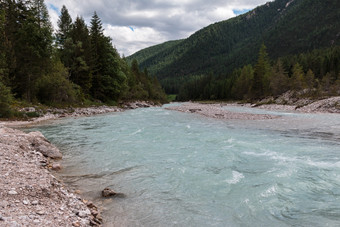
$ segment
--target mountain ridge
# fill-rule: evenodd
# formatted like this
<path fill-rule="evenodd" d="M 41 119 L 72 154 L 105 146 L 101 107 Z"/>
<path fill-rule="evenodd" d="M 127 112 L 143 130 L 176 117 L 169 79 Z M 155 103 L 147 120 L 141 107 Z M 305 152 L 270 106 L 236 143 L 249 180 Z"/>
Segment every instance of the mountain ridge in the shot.
<path fill-rule="evenodd" d="M 319 48 L 327 47 L 340 44 L 340 2 L 328 0 L 276 0 L 257 7 L 246 13 L 230 19 L 212 24 L 199 30 L 186 39 L 173 43 L 162 50 L 146 54 L 141 58 L 134 54 L 126 58 L 130 61 L 134 58 L 136 58 L 141 68 L 147 68 L 151 75 L 156 75 L 159 79 L 169 81 L 169 78 L 186 77 L 192 75 L 204 75 L 212 73 L 217 75 L 229 73 L 236 68 L 241 67 L 247 64 L 252 64 L 256 61 L 258 50 L 263 42 L 268 48 L 269 56 L 274 59 L 292 54 L 296 54 Z M 163 48 L 163 44 L 159 44 L 157 48 Z M 142 49 L 139 54 L 146 53 Z"/>

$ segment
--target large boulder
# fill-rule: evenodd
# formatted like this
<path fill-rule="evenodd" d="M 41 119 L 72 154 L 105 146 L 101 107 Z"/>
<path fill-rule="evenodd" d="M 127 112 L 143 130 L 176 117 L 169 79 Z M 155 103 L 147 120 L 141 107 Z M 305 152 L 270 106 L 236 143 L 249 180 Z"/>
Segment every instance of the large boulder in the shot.
<path fill-rule="evenodd" d="M 58 148 L 56 147 L 52 144 L 43 136 L 41 132 L 35 131 L 37 132 L 31 132 L 28 134 L 28 138 L 34 148 L 37 151 L 43 154 L 44 156 L 49 157 L 53 159 L 61 159 L 62 157 L 62 155 Z"/>

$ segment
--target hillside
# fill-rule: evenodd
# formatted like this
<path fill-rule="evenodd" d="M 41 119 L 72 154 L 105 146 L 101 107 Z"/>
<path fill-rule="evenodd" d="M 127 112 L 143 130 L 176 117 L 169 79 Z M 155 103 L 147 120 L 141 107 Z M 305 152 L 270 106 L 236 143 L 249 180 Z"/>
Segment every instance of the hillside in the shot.
<path fill-rule="evenodd" d="M 128 60 L 138 58 L 141 69 L 147 67 L 150 73 L 157 76 L 163 83 L 168 85 L 175 82 L 179 77 L 183 79 L 190 75 L 198 75 L 212 73 L 216 75 L 227 74 L 236 68 L 241 67 L 247 64 L 254 64 L 257 58 L 258 51 L 262 43 L 266 45 L 271 59 L 275 59 L 279 57 L 308 51 L 319 48 L 329 47 L 340 44 L 340 1 L 326 0 L 277 0 L 258 7 L 247 13 L 228 20 L 213 24 L 200 30 L 188 38 L 177 42 L 165 43 L 157 46 L 157 51 L 153 52 L 153 47 L 141 51 L 128 57 Z"/>

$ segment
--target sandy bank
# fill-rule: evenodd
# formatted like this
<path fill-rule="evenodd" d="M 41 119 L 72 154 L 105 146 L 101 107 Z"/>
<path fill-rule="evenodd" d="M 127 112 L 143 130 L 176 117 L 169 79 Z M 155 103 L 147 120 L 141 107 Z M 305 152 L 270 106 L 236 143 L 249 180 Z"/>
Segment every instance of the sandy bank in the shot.
<path fill-rule="evenodd" d="M 222 108 L 224 106 L 221 104 L 204 104 L 196 103 L 188 102 L 190 103 L 185 103 L 179 106 L 175 106 L 166 108 L 166 109 L 171 110 L 190 113 L 194 113 L 208 117 L 229 120 L 261 120 L 278 118 L 278 116 L 276 116 L 265 114 L 258 114 L 242 113 L 238 113 L 229 111 Z"/>
<path fill-rule="evenodd" d="M 54 177 L 52 173 L 51 167 L 58 169 L 58 164 L 52 164 L 49 157 L 47 157 L 39 151 L 45 149 L 54 151 L 46 155 L 58 157 L 56 148 L 52 145 L 38 132 L 25 133 L 21 131 L 0 126 L 0 222 L 0 226 L 89 226 L 99 224 L 93 215 L 97 213 L 97 208 L 85 203 L 79 196 L 73 193 Z"/>

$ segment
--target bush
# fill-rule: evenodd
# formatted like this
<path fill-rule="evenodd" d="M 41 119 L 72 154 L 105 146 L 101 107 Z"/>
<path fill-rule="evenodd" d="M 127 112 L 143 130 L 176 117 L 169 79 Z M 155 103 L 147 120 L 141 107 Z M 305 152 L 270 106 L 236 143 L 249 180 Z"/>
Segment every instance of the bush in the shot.
<path fill-rule="evenodd" d="M 10 106 L 13 100 L 13 98 L 9 88 L 7 87 L 0 81 L 0 118 L 5 118 L 12 117 L 13 115 L 13 111 L 12 111 Z"/>
<path fill-rule="evenodd" d="M 40 102 L 44 104 L 51 105 L 57 105 L 62 103 L 64 104 L 68 103 L 69 104 L 77 102 L 82 96 L 81 90 L 79 86 L 74 84 L 67 79 L 68 73 L 66 69 L 61 62 L 56 62 L 53 67 L 52 71 L 50 74 L 42 76 L 37 82 L 36 86 L 37 88 L 37 97 Z"/>

